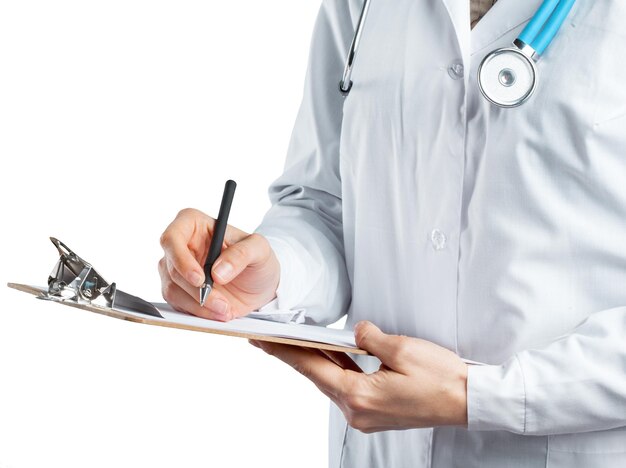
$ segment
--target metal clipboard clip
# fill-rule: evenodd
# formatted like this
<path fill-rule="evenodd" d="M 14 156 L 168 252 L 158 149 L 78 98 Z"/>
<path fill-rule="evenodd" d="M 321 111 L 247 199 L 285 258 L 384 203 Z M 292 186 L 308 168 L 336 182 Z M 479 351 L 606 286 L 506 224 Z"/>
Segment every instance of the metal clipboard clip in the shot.
<path fill-rule="evenodd" d="M 117 289 L 116 283 L 109 283 L 94 269 L 92 265 L 81 258 L 58 239 L 51 237 L 50 239 L 57 249 L 60 255 L 59 259 L 48 279 L 48 291 L 39 295 L 40 299 L 64 302 L 69 301 L 77 303 L 94 305 L 105 308 L 124 310 L 163 318 L 157 308 L 150 303 L 140 298 L 129 294 Z"/>

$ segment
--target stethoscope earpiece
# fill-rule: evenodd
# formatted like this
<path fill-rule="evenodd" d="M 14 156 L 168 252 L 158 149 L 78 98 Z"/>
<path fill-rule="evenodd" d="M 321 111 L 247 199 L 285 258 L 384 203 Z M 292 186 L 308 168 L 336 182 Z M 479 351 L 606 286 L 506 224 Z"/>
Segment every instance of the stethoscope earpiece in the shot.
<path fill-rule="evenodd" d="M 344 84 L 344 83 L 343 79 L 339 84 L 339 88 L 340 92 L 344 97 L 348 95 L 349 94 L 352 87 L 353 83 L 351 80 L 346 88 Z"/>

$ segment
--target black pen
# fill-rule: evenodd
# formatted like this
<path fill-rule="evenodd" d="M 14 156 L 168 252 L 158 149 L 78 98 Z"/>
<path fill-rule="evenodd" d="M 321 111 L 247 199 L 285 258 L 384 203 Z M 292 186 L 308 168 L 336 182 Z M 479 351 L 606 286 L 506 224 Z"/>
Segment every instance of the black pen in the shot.
<path fill-rule="evenodd" d="M 212 290 L 213 282 L 211 271 L 215 262 L 221 253 L 223 243 L 229 215 L 236 187 L 236 183 L 232 180 L 228 180 L 225 185 L 224 191 L 217 220 L 216 220 L 208 253 L 204 266 L 205 281 L 200 290 L 200 305 L 203 306 L 207 297 Z"/>

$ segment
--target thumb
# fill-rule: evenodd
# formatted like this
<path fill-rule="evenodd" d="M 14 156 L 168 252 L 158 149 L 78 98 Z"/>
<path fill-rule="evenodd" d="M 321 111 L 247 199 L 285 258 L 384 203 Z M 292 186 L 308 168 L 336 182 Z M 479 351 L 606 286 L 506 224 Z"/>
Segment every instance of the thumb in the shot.
<path fill-rule="evenodd" d="M 264 262 L 270 257 L 271 251 L 271 247 L 265 238 L 258 234 L 254 233 L 249 235 L 240 241 L 224 249 L 213 266 L 211 274 L 216 283 L 222 285 L 226 284 L 239 275 L 246 267 Z"/>
<path fill-rule="evenodd" d="M 355 335 L 355 340 L 358 347 L 379 358 L 381 362 L 392 369 L 397 369 L 400 364 L 398 358 L 399 336 L 386 334 L 371 322 L 367 321 L 362 321 L 357 323 L 354 329 Z"/>

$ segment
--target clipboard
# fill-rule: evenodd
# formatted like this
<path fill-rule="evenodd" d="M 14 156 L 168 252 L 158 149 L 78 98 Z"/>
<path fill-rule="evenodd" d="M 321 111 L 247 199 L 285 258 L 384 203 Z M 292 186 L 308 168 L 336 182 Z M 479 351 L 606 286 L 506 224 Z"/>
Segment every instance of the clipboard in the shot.
<path fill-rule="evenodd" d="M 48 279 L 48 288 L 17 283 L 8 283 L 7 287 L 33 295 L 40 299 L 119 319 L 143 324 L 237 337 L 328 351 L 365 355 L 371 355 L 366 351 L 357 347 L 353 331 L 299 323 L 287 323 L 270 320 L 263 314 L 252 314 L 225 322 L 215 321 L 174 310 L 168 303 L 152 303 L 117 289 L 116 283 L 109 283 L 87 262 L 56 238 L 50 238 L 61 256 Z M 461 358 L 467 365 L 485 365 L 477 361 Z"/>
<path fill-rule="evenodd" d="M 50 301 L 55 303 L 122 320 L 143 324 L 201 332 L 304 347 L 323 350 L 365 355 L 370 353 L 355 346 L 353 333 L 348 330 L 340 330 L 305 324 L 291 324 L 272 322 L 267 320 L 243 317 L 227 322 L 218 322 L 175 311 L 165 303 L 152 303 L 162 312 L 163 318 L 153 317 L 111 307 L 104 306 L 93 303 L 85 303 L 69 301 Z M 35 296 L 41 296 L 46 293 L 47 288 L 19 283 L 7 283 L 9 288 Z"/>

